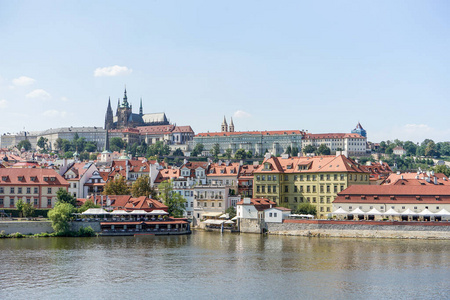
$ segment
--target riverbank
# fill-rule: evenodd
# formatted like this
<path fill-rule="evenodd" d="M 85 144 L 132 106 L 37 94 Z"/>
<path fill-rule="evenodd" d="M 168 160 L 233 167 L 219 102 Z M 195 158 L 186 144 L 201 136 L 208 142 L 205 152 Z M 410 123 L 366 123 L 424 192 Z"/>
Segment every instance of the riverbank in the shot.
<path fill-rule="evenodd" d="M 450 240 L 450 222 L 419 222 L 375 221 L 346 221 L 312 220 L 284 220 L 284 223 L 266 223 L 266 229 L 268 234 L 275 235 L 300 236 L 313 237 L 329 237 L 352 238 L 374 238 L 397 239 L 429 239 Z"/>

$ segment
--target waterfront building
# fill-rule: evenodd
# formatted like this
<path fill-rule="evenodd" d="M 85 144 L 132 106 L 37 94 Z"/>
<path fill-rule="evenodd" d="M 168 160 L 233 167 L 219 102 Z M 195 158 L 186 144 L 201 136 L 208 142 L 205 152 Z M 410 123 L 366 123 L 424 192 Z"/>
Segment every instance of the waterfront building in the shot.
<path fill-rule="evenodd" d="M 271 207 L 273 208 L 265 209 L 264 212 L 264 222 L 269 223 L 282 223 L 284 219 L 288 219 L 290 214 L 291 214 L 291 209 L 290 209 L 283 207 Z"/>
<path fill-rule="evenodd" d="M 240 163 L 232 163 L 229 161 L 224 162 L 220 161 L 217 163 L 212 163 L 209 165 L 207 177 L 207 185 L 223 185 L 229 188 L 230 195 L 237 195 L 238 191 L 238 178 L 241 166 Z"/>
<path fill-rule="evenodd" d="M 150 162 L 145 159 L 143 160 L 136 160 L 126 159 L 122 160 L 114 160 L 111 165 L 111 169 L 108 178 L 109 180 L 120 176 L 124 177 L 127 182 L 131 183 L 135 181 L 140 177 L 145 175 L 150 176 Z"/>
<path fill-rule="evenodd" d="M 36 208 L 51 208 L 55 205 L 57 198 L 56 192 L 60 189 L 68 190 L 69 184 L 66 180 L 53 169 L 25 168 L 0 168 L 0 208 L 15 208 L 19 199 L 21 199 L 26 203 L 30 203 Z"/>
<path fill-rule="evenodd" d="M 85 183 L 84 185 L 84 189 L 83 193 L 84 197 L 101 195 L 103 193 L 108 173 L 104 172 L 106 176 L 102 176 L 102 173 L 96 168 L 97 169 L 92 172 L 92 174 Z"/>
<path fill-rule="evenodd" d="M 68 192 L 76 198 L 83 198 L 87 197 L 85 185 L 92 176 L 95 171 L 99 172 L 97 168 L 93 163 L 78 162 L 72 164 L 62 175 L 66 180 L 69 184 Z"/>
<path fill-rule="evenodd" d="M 324 219 L 332 210 L 332 202 L 338 193 L 351 185 L 359 184 L 364 185 L 369 185 L 369 173 L 361 169 L 356 162 L 342 155 L 332 156 L 298 157 L 291 157 L 284 155 L 277 157 L 266 155 L 264 161 L 254 172 L 253 196 L 257 198 L 264 198 L 269 199 L 275 202 L 279 205 L 295 210 L 302 203 L 309 203 L 317 207 L 317 216 Z"/>
<path fill-rule="evenodd" d="M 365 165 L 360 165 L 360 168 L 364 171 L 370 173 L 370 183 L 371 185 L 380 184 L 389 177 L 392 173 L 392 171 L 388 164 L 385 162 L 379 161 L 381 162 L 372 162 L 368 161 Z"/>
<path fill-rule="evenodd" d="M 206 217 L 217 217 L 224 213 L 228 206 L 229 187 L 222 184 L 207 185 L 198 185 L 194 186 L 194 218 L 198 219 L 202 219 Z"/>
<path fill-rule="evenodd" d="M 253 174 L 255 170 L 259 167 L 258 162 L 257 162 L 252 165 L 241 165 L 241 166 L 238 178 L 238 195 L 245 198 L 252 198 L 253 194 L 253 181 L 254 177 Z"/>
<path fill-rule="evenodd" d="M 443 209 L 450 213 L 450 186 L 446 185 L 422 185 L 385 185 L 369 186 L 355 185 L 351 186 L 339 193 L 333 203 L 333 211 L 340 209 L 350 213 L 356 209 L 360 212 L 354 215 L 361 215 L 361 210 L 364 214 L 371 215 L 373 219 L 377 215 L 375 211 L 382 213 L 392 212 L 391 214 L 398 218 L 407 219 L 409 218 L 416 219 L 420 217 L 430 220 L 430 217 L 449 219 L 450 216 L 441 213 Z M 370 211 L 375 212 L 373 215 L 366 213 Z"/>

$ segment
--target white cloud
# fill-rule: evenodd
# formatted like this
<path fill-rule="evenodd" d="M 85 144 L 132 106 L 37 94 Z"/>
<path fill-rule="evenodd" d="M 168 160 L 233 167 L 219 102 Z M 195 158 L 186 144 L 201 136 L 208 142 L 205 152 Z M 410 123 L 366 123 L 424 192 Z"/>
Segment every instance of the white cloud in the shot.
<path fill-rule="evenodd" d="M 4 99 L 1 99 L 0 102 L 0 109 L 8 107 L 8 101 Z"/>
<path fill-rule="evenodd" d="M 130 74 L 133 70 L 125 66 L 121 66 L 115 65 L 113 66 L 112 66 L 100 68 L 95 69 L 94 74 L 95 77 L 110 76 L 115 76 L 126 75 Z"/>
<path fill-rule="evenodd" d="M 32 78 L 25 76 L 19 76 L 21 77 L 12 80 L 13 84 L 16 86 L 25 86 L 32 85 L 36 80 Z"/>
<path fill-rule="evenodd" d="M 46 117 L 63 117 L 67 116 L 67 112 L 63 111 L 53 110 L 48 110 L 42 113 L 42 115 Z"/>
<path fill-rule="evenodd" d="M 384 140 L 391 140 L 398 139 L 404 141 L 410 140 L 414 142 L 421 142 L 426 139 L 432 139 L 436 142 L 443 141 L 448 141 L 450 134 L 450 129 L 442 128 L 434 128 L 426 124 L 406 124 L 401 126 L 392 126 L 389 130 L 377 131 L 372 134 L 369 131 L 369 140 L 377 142 Z"/>
<path fill-rule="evenodd" d="M 36 98 L 47 99 L 51 97 L 49 93 L 42 89 L 36 89 L 26 95 L 27 98 Z"/>
<path fill-rule="evenodd" d="M 241 110 L 237 110 L 233 115 L 233 117 L 238 118 L 247 118 L 251 117 L 251 114 L 250 114 L 246 112 Z"/>
<path fill-rule="evenodd" d="M 68 98 L 64 96 L 62 98 L 61 96 L 61 101 L 65 102 L 69 101 L 69 98 Z"/>

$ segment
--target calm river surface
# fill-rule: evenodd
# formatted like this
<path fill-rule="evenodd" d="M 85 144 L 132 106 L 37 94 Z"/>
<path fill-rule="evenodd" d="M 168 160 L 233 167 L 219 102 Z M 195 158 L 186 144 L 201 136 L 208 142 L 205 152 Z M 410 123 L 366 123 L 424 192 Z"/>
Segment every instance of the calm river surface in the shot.
<path fill-rule="evenodd" d="M 450 299 L 450 241 L 315 238 L 211 233 L 198 231 L 189 236 L 68 238 L 0 239 L 0 299 L 171 299 L 175 298 L 188 299 L 315 299 L 391 299 Z"/>

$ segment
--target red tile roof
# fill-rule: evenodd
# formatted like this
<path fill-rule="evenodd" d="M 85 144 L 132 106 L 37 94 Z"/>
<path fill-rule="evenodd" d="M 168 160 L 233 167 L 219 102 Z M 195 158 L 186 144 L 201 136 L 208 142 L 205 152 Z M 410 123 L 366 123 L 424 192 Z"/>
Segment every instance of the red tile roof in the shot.
<path fill-rule="evenodd" d="M 237 205 L 253 205 L 259 211 L 261 211 L 272 207 L 276 207 L 276 202 L 273 201 L 265 198 L 253 198 L 251 199 L 250 200 L 250 204 L 244 204 L 244 199 L 238 202 Z"/>
<path fill-rule="evenodd" d="M 303 135 L 304 133 L 303 131 L 297 130 L 283 130 L 281 131 L 251 131 L 229 132 L 225 132 L 199 133 L 195 136 L 198 137 L 205 137 L 224 136 L 245 135 Z"/>
<path fill-rule="evenodd" d="M 303 138 L 306 139 L 335 139 L 350 138 L 354 138 L 365 139 L 365 137 L 355 133 L 326 133 L 312 134 L 306 133 Z"/>
<path fill-rule="evenodd" d="M 412 203 L 423 204 L 423 203 L 450 204 L 450 186 L 431 185 L 425 186 L 413 186 L 391 185 L 353 185 L 339 193 L 333 203 L 369 203 L 392 204 Z M 361 199 L 363 195 L 366 199 Z"/>
<path fill-rule="evenodd" d="M 342 155 L 336 156 L 325 156 L 303 157 L 293 157 L 289 158 L 273 157 L 264 160 L 262 164 L 253 173 L 299 173 L 322 172 L 352 172 L 365 173 L 366 171 L 362 170 L 356 162 Z M 265 165 L 266 163 L 270 164 L 270 170 L 265 170 Z"/>
<path fill-rule="evenodd" d="M 69 183 L 60 175 L 56 171 L 52 169 L 28 168 L 0 168 L 0 185 L 35 185 L 58 186 L 69 186 Z"/>

